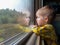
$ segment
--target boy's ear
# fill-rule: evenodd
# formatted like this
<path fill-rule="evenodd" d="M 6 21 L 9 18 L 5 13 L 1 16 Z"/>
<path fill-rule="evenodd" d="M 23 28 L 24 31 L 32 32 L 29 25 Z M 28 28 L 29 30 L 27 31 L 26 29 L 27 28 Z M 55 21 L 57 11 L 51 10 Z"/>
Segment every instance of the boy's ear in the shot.
<path fill-rule="evenodd" d="M 48 22 L 48 17 L 45 17 L 45 21 Z"/>

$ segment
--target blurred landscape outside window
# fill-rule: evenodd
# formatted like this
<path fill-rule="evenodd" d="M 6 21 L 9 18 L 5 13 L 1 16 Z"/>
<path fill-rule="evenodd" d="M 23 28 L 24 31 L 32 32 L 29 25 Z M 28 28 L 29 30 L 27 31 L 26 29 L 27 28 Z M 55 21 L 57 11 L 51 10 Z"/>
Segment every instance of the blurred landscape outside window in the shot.
<path fill-rule="evenodd" d="M 24 33 L 20 28 L 20 25 L 26 26 L 32 24 L 33 24 L 33 19 L 34 19 L 33 15 L 34 9 L 33 11 L 34 5 L 33 7 L 34 3 L 34 0 L 0 0 L 0 42 L 2 42 L 10 38 L 19 33 L 23 32 Z M 30 18 L 30 21 L 26 22 L 24 21 L 26 21 L 25 18 Z M 30 24 L 27 24 L 28 23 Z"/>

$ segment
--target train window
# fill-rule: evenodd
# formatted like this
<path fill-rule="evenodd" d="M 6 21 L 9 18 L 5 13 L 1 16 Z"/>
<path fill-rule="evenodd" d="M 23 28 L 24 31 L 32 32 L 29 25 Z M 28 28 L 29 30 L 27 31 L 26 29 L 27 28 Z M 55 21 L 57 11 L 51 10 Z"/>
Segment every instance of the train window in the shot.
<path fill-rule="evenodd" d="M 26 25 L 33 24 L 33 11 L 34 11 L 34 0 L 0 0 L 0 42 L 2 42 L 7 40 L 10 39 L 12 37 L 22 32 L 22 30 L 20 29 L 20 25 L 24 25 L 25 27 Z M 30 19 L 29 18 L 30 18 Z M 30 21 L 29 21 L 30 20 Z M 8 45 L 8 44 L 7 45 Z"/>

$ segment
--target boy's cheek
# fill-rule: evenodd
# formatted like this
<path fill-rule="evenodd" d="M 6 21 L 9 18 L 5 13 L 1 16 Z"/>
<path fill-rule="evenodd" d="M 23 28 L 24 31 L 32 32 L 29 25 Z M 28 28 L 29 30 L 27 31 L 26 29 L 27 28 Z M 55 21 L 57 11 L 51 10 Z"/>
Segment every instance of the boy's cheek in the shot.
<path fill-rule="evenodd" d="M 36 19 L 36 21 L 38 24 L 40 20 Z"/>
<path fill-rule="evenodd" d="M 40 20 L 36 20 L 38 25 L 41 24 L 42 21 Z"/>
<path fill-rule="evenodd" d="M 36 23 L 39 25 L 43 25 L 45 23 L 42 21 Z"/>
<path fill-rule="evenodd" d="M 38 22 L 37 24 L 40 25 L 42 24 Z"/>

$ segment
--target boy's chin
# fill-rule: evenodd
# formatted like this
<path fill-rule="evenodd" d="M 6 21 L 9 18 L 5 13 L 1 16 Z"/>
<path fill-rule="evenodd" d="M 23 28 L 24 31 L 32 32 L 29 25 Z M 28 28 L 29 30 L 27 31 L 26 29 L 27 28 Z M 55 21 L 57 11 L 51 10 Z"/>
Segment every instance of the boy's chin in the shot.
<path fill-rule="evenodd" d="M 42 24 L 38 24 L 38 26 L 44 26 Z"/>

